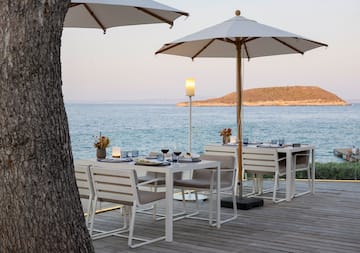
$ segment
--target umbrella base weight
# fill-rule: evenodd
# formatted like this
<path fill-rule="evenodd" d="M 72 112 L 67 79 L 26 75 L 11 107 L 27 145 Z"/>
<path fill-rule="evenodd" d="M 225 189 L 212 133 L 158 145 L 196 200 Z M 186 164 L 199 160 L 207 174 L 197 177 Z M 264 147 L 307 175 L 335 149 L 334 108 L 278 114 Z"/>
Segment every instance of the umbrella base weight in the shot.
<path fill-rule="evenodd" d="M 263 199 L 255 198 L 238 198 L 236 199 L 237 209 L 244 210 L 248 210 L 252 208 L 259 207 L 260 207 L 264 205 L 264 203 Z M 232 208 L 233 208 L 233 202 L 231 197 L 227 198 L 225 198 L 221 200 L 221 207 Z"/>

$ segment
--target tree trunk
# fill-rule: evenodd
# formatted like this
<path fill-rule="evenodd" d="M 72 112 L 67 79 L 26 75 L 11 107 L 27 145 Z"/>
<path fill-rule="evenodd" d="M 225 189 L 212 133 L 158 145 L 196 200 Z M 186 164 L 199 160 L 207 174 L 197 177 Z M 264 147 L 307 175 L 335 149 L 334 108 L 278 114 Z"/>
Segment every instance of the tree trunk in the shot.
<path fill-rule="evenodd" d="M 93 252 L 93 246 L 85 224 L 82 208 L 75 180 L 68 125 L 62 94 L 60 51 L 63 22 L 70 1 L 38 0 L 2 1 L 0 3 L 0 252 Z"/>

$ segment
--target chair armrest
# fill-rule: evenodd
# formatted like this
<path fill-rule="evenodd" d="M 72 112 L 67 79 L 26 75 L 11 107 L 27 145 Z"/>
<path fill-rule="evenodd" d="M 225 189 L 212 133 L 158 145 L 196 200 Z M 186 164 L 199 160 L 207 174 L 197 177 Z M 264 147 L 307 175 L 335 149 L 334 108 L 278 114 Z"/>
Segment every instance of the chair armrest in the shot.
<path fill-rule="evenodd" d="M 301 156 L 309 156 L 308 152 L 307 154 L 303 153 L 299 153 L 301 154 L 297 154 L 293 155 L 296 157 Z"/>
<path fill-rule="evenodd" d="M 148 184 L 149 184 L 163 180 L 165 179 L 162 177 L 160 178 L 156 178 L 146 181 L 142 182 L 137 184 L 137 186 L 142 186 Z"/>
<path fill-rule="evenodd" d="M 235 169 L 220 169 L 220 173 L 223 172 L 235 171 L 233 170 Z M 214 172 L 218 169 L 216 168 L 209 168 L 206 170 L 212 170 L 210 171 Z"/>
<path fill-rule="evenodd" d="M 286 160 L 286 157 L 283 157 L 277 160 L 279 162 L 283 160 Z"/>

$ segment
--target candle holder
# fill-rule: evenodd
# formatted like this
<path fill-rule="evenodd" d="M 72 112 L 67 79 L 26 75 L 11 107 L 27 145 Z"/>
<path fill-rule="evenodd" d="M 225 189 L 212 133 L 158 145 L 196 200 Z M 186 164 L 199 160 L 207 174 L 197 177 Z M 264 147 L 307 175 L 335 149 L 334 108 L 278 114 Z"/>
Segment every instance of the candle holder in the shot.
<path fill-rule="evenodd" d="M 112 150 L 112 157 L 115 158 L 120 158 L 121 156 L 121 151 L 120 147 L 113 147 Z"/>

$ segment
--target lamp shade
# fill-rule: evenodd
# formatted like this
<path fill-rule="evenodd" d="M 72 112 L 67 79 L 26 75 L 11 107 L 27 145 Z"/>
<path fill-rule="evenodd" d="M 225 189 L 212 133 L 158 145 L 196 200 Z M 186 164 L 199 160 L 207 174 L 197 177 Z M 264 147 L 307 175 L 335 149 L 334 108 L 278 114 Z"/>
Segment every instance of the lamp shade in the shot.
<path fill-rule="evenodd" d="M 193 78 L 189 78 L 187 79 L 186 80 L 185 88 L 186 90 L 186 96 L 194 96 L 195 94 L 195 80 Z"/>

